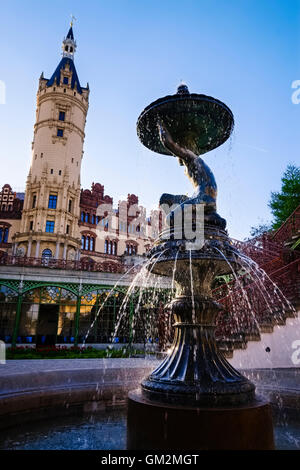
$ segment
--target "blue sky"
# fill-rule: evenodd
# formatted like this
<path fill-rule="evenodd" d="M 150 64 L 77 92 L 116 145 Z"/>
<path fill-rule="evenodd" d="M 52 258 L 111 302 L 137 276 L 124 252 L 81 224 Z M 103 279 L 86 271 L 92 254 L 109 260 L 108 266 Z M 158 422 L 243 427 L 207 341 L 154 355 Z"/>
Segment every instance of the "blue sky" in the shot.
<path fill-rule="evenodd" d="M 143 108 L 157 98 L 175 92 L 180 81 L 184 79 L 191 91 L 211 95 L 225 102 L 233 110 L 236 125 L 232 139 L 221 147 L 205 155 L 205 160 L 215 174 L 219 189 L 218 212 L 227 219 L 229 232 L 232 237 L 242 239 L 248 235 L 251 226 L 271 219 L 268 203 L 271 191 L 280 189 L 282 174 L 288 163 L 299 163 L 299 138 L 300 106 L 292 103 L 292 82 L 300 79 L 300 0 L 164 0 L 56 1 L 46 2 L 13 0 L 1 5 L 0 52 L 1 61 L 0 78 L 6 85 L 6 104 L 0 105 L 1 142 L 0 149 L 1 167 L 0 186 L 8 182 L 17 190 L 24 188 L 30 162 L 37 86 L 40 73 L 49 79 L 60 59 L 61 41 L 67 32 L 71 12 L 76 18 L 74 32 L 78 47 L 75 58 L 75 63 L 82 86 L 89 82 L 91 91 L 82 169 L 82 187 L 89 187 L 93 181 L 104 184 L 106 193 L 112 196 L 115 202 L 129 193 L 136 193 L 147 208 L 155 207 L 162 192 L 190 194 L 193 189 L 174 158 L 155 154 L 140 145 L 136 133 L 136 121 Z"/>

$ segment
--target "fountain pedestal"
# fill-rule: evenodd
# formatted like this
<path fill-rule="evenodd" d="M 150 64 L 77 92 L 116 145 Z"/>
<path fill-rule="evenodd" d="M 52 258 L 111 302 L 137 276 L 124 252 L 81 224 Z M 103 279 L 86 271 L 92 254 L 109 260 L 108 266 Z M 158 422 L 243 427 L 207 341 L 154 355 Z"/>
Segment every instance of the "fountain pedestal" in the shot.
<path fill-rule="evenodd" d="M 127 450 L 169 450 L 173 451 L 190 450 L 273 450 L 274 446 L 271 408 L 269 404 L 263 401 L 255 400 L 252 404 L 226 407 L 203 407 L 175 405 L 170 405 L 149 400 L 142 395 L 141 391 L 129 392 L 128 399 L 127 430 Z"/>
<path fill-rule="evenodd" d="M 238 450 L 273 449 L 274 445 L 271 407 L 268 403 L 255 397 L 255 387 L 251 382 L 232 367 L 217 348 L 214 332 L 215 328 L 214 321 L 220 306 L 212 299 L 179 295 L 166 308 L 171 309 L 175 319 L 175 335 L 171 353 L 155 371 L 142 382 L 140 390 L 130 392 L 128 396 L 127 439 L 127 449 L 160 450 L 202 450 L 229 449 Z"/>
<path fill-rule="evenodd" d="M 178 295 L 165 308 L 172 311 L 175 321 L 174 326 L 175 334 L 171 352 L 158 368 L 146 379 L 142 383 L 143 396 L 152 401 L 158 401 L 176 405 L 205 406 L 240 405 L 253 401 L 255 394 L 255 387 L 251 382 L 232 367 L 223 355 L 218 350 L 215 338 L 215 319 L 220 309 L 220 305 L 211 298 L 196 296 Z"/>

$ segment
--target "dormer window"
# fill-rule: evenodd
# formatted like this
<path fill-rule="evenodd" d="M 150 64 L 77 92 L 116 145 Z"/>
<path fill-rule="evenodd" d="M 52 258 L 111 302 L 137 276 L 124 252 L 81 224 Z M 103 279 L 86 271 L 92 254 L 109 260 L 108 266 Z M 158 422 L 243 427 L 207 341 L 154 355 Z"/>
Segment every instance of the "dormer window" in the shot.
<path fill-rule="evenodd" d="M 65 121 L 65 112 L 61 111 L 59 113 L 59 120 L 61 121 Z"/>
<path fill-rule="evenodd" d="M 65 51 L 68 51 L 68 46 L 66 44 L 65 49 Z"/>
<path fill-rule="evenodd" d="M 72 54 L 73 51 L 73 47 L 71 45 L 70 47 L 70 51 Z"/>
<path fill-rule="evenodd" d="M 69 80 L 68 77 L 64 76 L 66 77 L 63 77 L 63 84 L 67 85 Z"/>

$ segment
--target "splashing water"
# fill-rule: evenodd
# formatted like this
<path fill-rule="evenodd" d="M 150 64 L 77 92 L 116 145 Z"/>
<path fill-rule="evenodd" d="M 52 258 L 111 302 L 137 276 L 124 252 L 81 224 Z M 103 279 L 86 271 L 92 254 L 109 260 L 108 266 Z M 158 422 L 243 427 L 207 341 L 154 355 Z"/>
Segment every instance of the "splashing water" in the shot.
<path fill-rule="evenodd" d="M 221 255 L 226 262 L 230 268 L 234 277 L 236 282 L 241 290 L 241 292 L 246 303 L 249 309 L 249 313 L 250 313 L 257 329 L 260 333 L 260 326 L 258 322 L 254 313 L 248 297 L 244 287 L 241 283 L 236 273 L 231 264 L 223 252 L 216 247 L 214 247 Z"/>
<path fill-rule="evenodd" d="M 125 315 L 128 302 L 137 285 L 138 281 L 140 284 L 140 290 L 137 305 L 135 309 L 135 314 L 132 319 L 132 332 L 133 338 L 135 331 L 134 326 L 139 312 L 142 296 L 147 288 L 150 277 L 155 266 L 161 257 L 167 250 L 163 250 L 158 256 L 157 253 L 152 256 L 143 267 L 140 273 L 137 274 L 131 284 L 124 299 L 119 311 L 119 317 L 114 330 L 113 337 L 113 342 L 118 334 L 119 327 Z M 148 268 L 151 263 L 153 263 L 150 269 Z M 157 256 L 158 259 L 154 259 Z"/>
<path fill-rule="evenodd" d="M 129 274 L 132 269 L 137 267 L 137 265 L 134 265 L 123 274 L 117 282 L 112 288 L 109 292 L 108 295 L 104 301 L 99 308 L 95 316 L 95 318 L 88 329 L 88 330 L 86 334 L 82 343 L 83 348 L 89 335 L 97 320 L 100 313 L 103 309 L 106 303 L 111 296 L 115 291 L 115 290 L 119 285 L 122 280 Z M 144 263 L 140 263 L 141 265 Z"/>
<path fill-rule="evenodd" d="M 192 265 L 192 250 L 189 250 L 189 254 L 190 270 L 190 277 L 191 289 L 192 307 L 192 315 L 193 323 L 195 323 L 195 307 L 194 288 L 193 278 Z M 195 330 L 194 333 L 195 335 Z"/>
<path fill-rule="evenodd" d="M 268 308 L 270 313 L 275 321 L 277 317 L 280 322 L 285 322 L 285 317 L 282 312 L 286 313 L 287 309 L 296 312 L 294 308 L 289 301 L 278 287 L 267 274 L 263 269 L 259 267 L 257 263 L 246 256 L 241 254 L 240 258 L 243 266 L 248 267 L 250 271 L 256 279 L 255 283 L 262 295 Z M 273 297 L 270 293 L 265 284 L 266 279 L 271 283 L 273 290 Z M 279 312 L 278 309 L 278 301 L 279 303 Z"/>

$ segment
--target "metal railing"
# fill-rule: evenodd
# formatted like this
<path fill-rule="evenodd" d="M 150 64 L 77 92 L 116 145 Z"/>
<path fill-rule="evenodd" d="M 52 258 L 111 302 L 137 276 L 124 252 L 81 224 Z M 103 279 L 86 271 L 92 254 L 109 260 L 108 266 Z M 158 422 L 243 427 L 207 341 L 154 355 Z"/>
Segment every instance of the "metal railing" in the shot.
<path fill-rule="evenodd" d="M 295 210 L 281 226 L 275 233 L 273 237 L 276 242 L 283 242 L 288 241 L 292 237 L 295 235 L 299 234 L 300 228 L 300 204 Z"/>
<path fill-rule="evenodd" d="M 81 260 L 77 261 L 73 260 L 67 260 L 51 258 L 46 257 L 42 258 L 13 256 L 9 255 L 3 255 L 0 259 L 0 266 L 11 266 L 34 267 L 43 267 L 55 269 L 73 270 L 80 271 L 105 272 L 112 273 L 125 273 L 127 268 L 120 262 L 120 260 L 113 256 L 107 255 L 103 255 L 104 260 L 98 262 L 93 260 Z"/>

